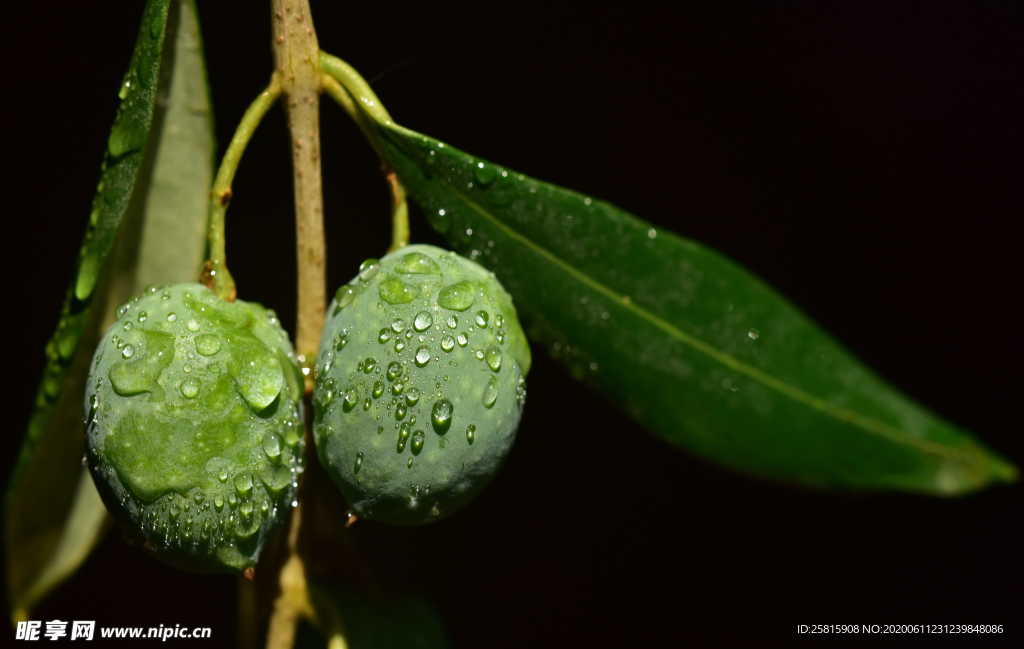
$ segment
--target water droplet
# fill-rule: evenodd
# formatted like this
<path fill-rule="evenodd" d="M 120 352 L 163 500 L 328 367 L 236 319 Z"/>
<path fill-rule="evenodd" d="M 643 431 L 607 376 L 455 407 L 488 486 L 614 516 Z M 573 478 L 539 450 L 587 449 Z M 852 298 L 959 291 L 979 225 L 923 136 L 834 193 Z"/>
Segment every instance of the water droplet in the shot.
<path fill-rule="evenodd" d="M 349 412 L 358 404 L 358 395 L 355 388 L 350 388 L 345 391 L 342 407 L 344 412 Z"/>
<path fill-rule="evenodd" d="M 446 433 L 451 426 L 453 414 L 453 405 L 448 399 L 442 399 L 434 403 L 431 414 L 431 419 L 434 430 L 437 434 L 442 435 Z"/>
<path fill-rule="evenodd" d="M 371 358 L 367 358 L 363 363 L 363 369 L 364 373 L 369 374 L 373 372 L 376 368 L 376 363 L 375 359 Z"/>
<path fill-rule="evenodd" d="M 398 353 L 404 350 L 406 344 L 402 341 L 400 340 L 395 342 L 394 348 L 394 352 Z"/>
<path fill-rule="evenodd" d="M 383 395 L 384 389 L 384 383 L 378 380 L 374 384 L 372 390 L 372 395 L 374 399 L 378 398 Z"/>
<path fill-rule="evenodd" d="M 199 381 L 192 377 L 189 377 L 180 383 L 179 390 L 183 396 L 190 399 L 195 397 L 199 394 L 200 385 Z"/>
<path fill-rule="evenodd" d="M 341 351 L 348 343 L 348 338 L 347 331 L 341 333 L 337 335 L 334 342 L 336 351 Z"/>
<path fill-rule="evenodd" d="M 148 313 L 144 311 L 140 311 L 137 317 L 137 319 L 140 324 L 145 322 L 148 318 Z"/>
<path fill-rule="evenodd" d="M 748 329 L 747 335 L 750 340 L 758 340 L 760 336 L 760 332 L 754 328 Z"/>
<path fill-rule="evenodd" d="M 427 347 L 422 346 L 417 349 L 415 356 L 415 362 L 418 367 L 422 367 L 426 365 L 430 360 L 430 353 Z"/>
<path fill-rule="evenodd" d="M 379 269 L 379 264 L 377 259 L 369 258 L 360 263 L 358 277 L 360 281 L 367 282 L 375 276 Z"/>
<path fill-rule="evenodd" d="M 495 377 L 491 375 L 484 389 L 482 403 L 487 408 L 493 407 L 496 401 L 498 394 L 498 384 Z"/>
<path fill-rule="evenodd" d="M 420 392 L 416 387 L 411 387 L 407 392 L 405 398 L 407 403 L 409 407 L 416 405 L 420 397 Z"/>
<path fill-rule="evenodd" d="M 440 345 L 443 351 L 447 352 L 451 352 L 455 345 L 455 339 L 450 335 L 445 335 L 441 340 Z"/>
<path fill-rule="evenodd" d="M 335 295 L 336 308 L 335 312 L 344 308 L 351 304 L 355 297 L 355 291 L 350 285 L 344 285 L 339 288 Z"/>
<path fill-rule="evenodd" d="M 279 459 L 281 454 L 281 441 L 277 434 L 270 433 L 263 439 L 263 448 L 265 453 L 270 460 L 275 461 Z"/>
<path fill-rule="evenodd" d="M 495 321 L 495 325 L 498 329 L 499 328 L 503 327 L 504 321 L 503 317 L 500 313 L 496 315 Z"/>
<path fill-rule="evenodd" d="M 449 328 L 453 329 L 457 328 L 458 324 L 458 317 L 454 314 L 450 314 L 447 319 L 446 323 Z"/>
<path fill-rule="evenodd" d="M 414 286 L 407 284 L 396 277 L 392 276 L 383 280 L 378 287 L 379 296 L 385 302 L 392 305 L 409 303 L 416 297 L 418 290 Z"/>
<path fill-rule="evenodd" d="M 378 338 L 378 342 L 381 344 L 387 343 L 391 338 L 391 332 L 386 328 L 382 328 L 379 332 Z"/>
<path fill-rule="evenodd" d="M 468 344 L 468 336 L 464 333 L 459 333 L 456 337 L 457 342 L 459 346 L 464 347 Z"/>
<path fill-rule="evenodd" d="M 500 350 L 496 346 L 492 346 L 487 349 L 485 356 L 486 356 L 486 362 L 488 366 L 492 371 L 497 372 L 500 370 L 502 362 L 502 355 Z"/>
<path fill-rule="evenodd" d="M 405 330 L 405 324 L 404 319 L 398 318 L 393 320 L 391 324 L 391 328 L 397 335 Z"/>
<path fill-rule="evenodd" d="M 469 424 L 466 429 L 466 438 L 468 444 L 472 445 L 475 439 L 475 435 L 476 427 L 474 424 Z"/>
<path fill-rule="evenodd" d="M 176 321 L 177 320 L 177 316 L 174 312 L 170 312 L 167 316 L 167 321 L 172 323 Z"/>
<path fill-rule="evenodd" d="M 401 394 L 404 390 L 404 384 L 400 382 L 392 384 L 391 390 L 392 394 L 397 396 Z"/>
<path fill-rule="evenodd" d="M 418 332 L 424 331 L 432 326 L 433 322 L 431 314 L 426 311 L 420 311 L 415 317 L 413 324 L 414 329 Z"/>
<path fill-rule="evenodd" d="M 402 372 L 402 368 L 400 364 L 396 361 L 389 362 L 386 372 L 386 376 L 388 380 L 393 382 L 401 376 Z"/>
<path fill-rule="evenodd" d="M 400 420 L 404 419 L 407 413 L 407 408 L 404 403 L 400 403 L 396 406 L 395 413 L 395 419 L 400 421 Z"/>
<path fill-rule="evenodd" d="M 448 286 L 442 289 L 438 294 L 437 303 L 442 307 L 450 310 L 459 311 L 464 311 L 474 304 L 475 298 L 476 286 L 474 282 L 464 280 Z"/>
<path fill-rule="evenodd" d="M 488 321 L 488 313 L 485 311 L 479 311 L 475 317 L 475 322 L 478 327 L 482 328 L 486 328 Z"/>
<path fill-rule="evenodd" d="M 141 148 L 144 140 L 144 136 L 139 128 L 135 128 L 119 121 L 113 128 L 107 142 L 109 155 L 114 158 L 119 158 L 125 155 Z"/>
<path fill-rule="evenodd" d="M 362 466 L 364 456 L 363 452 L 358 452 L 355 461 L 353 471 L 354 474 L 358 474 Z"/>
<path fill-rule="evenodd" d="M 224 500 L 220 495 L 214 497 L 213 503 L 215 507 L 218 511 L 222 510 L 224 505 Z"/>
<path fill-rule="evenodd" d="M 202 334 L 195 337 L 195 346 L 198 353 L 204 356 L 212 356 L 218 353 L 221 348 L 221 343 L 218 336 L 211 334 Z"/>
<path fill-rule="evenodd" d="M 89 297 L 94 289 L 98 278 L 100 262 L 100 257 L 96 254 L 89 254 L 82 258 L 76 280 L 75 295 L 79 301 L 83 301 Z"/>
<path fill-rule="evenodd" d="M 398 442 L 397 440 L 396 451 L 399 453 L 403 452 L 410 436 L 410 427 L 408 423 L 403 423 L 399 429 Z"/>
<path fill-rule="evenodd" d="M 121 354 L 124 359 L 129 359 L 133 357 L 135 350 L 132 345 L 128 344 L 123 347 L 121 351 Z"/>
<path fill-rule="evenodd" d="M 647 237 L 652 240 L 656 238 L 657 237 L 657 233 L 656 229 L 652 227 L 647 230 Z"/>
<path fill-rule="evenodd" d="M 187 329 L 192 332 L 199 331 L 200 327 L 199 323 L 194 319 L 190 319 L 186 325 Z"/>
<path fill-rule="evenodd" d="M 252 477 L 247 473 L 241 473 L 235 477 L 234 483 L 237 493 L 244 498 L 251 490 L 253 485 Z"/>
<path fill-rule="evenodd" d="M 418 430 L 412 433 L 410 448 L 413 455 L 419 455 L 424 445 L 425 440 L 425 436 L 422 430 Z"/>
<path fill-rule="evenodd" d="M 404 255 L 400 258 L 396 267 L 397 272 L 405 274 L 424 274 L 435 275 L 440 274 L 440 269 L 436 262 L 428 256 L 419 252 L 411 252 Z"/>
<path fill-rule="evenodd" d="M 479 183 L 485 186 L 491 184 L 496 178 L 498 173 L 497 168 L 482 161 L 478 161 L 473 167 L 474 176 Z"/>

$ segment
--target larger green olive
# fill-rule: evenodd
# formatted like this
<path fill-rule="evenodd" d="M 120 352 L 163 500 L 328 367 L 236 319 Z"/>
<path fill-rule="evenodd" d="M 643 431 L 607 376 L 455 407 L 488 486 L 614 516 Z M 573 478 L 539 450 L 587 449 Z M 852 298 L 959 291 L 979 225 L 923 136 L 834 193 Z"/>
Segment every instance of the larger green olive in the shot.
<path fill-rule="evenodd" d="M 178 567 L 200 571 L 240 571 L 254 564 L 269 531 L 282 520 L 292 504 L 303 452 L 302 381 L 290 343 L 273 313 L 253 303 L 222 301 L 201 284 L 182 284 L 150 289 L 118 310 L 118 319 L 102 339 L 94 355 L 86 393 L 88 463 L 95 482 L 109 510 L 126 526 L 139 532 L 157 555 Z"/>

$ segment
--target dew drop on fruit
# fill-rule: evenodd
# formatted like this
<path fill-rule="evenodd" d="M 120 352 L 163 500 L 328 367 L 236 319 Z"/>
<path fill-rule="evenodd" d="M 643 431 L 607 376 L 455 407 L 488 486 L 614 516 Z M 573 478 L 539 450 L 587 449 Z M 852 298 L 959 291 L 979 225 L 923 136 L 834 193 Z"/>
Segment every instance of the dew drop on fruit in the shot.
<path fill-rule="evenodd" d="M 271 433 L 263 439 L 263 450 L 267 457 L 272 461 L 276 461 L 280 459 L 281 453 L 281 441 L 277 434 Z"/>
<path fill-rule="evenodd" d="M 426 311 L 420 311 L 415 317 L 413 324 L 414 328 L 418 333 L 426 330 L 432 326 L 433 322 L 431 314 Z"/>
<path fill-rule="evenodd" d="M 428 256 L 419 252 L 410 252 L 399 259 L 396 268 L 397 272 L 405 274 L 422 274 L 435 275 L 440 274 L 440 269 L 436 262 Z"/>
<path fill-rule="evenodd" d="M 470 307 L 475 301 L 475 293 L 476 287 L 474 282 L 465 280 L 450 285 L 442 289 L 438 295 L 437 302 L 441 307 L 451 310 L 460 311 L 464 311 Z"/>
<path fill-rule="evenodd" d="M 378 287 L 379 297 L 385 302 L 392 305 L 410 303 L 416 296 L 417 290 L 396 277 L 389 277 L 381 281 Z"/>
<path fill-rule="evenodd" d="M 453 404 L 447 399 L 441 399 L 434 403 L 431 413 L 431 419 L 434 431 L 441 436 L 446 433 L 451 425 L 453 413 Z"/>
<path fill-rule="evenodd" d="M 251 491 L 253 484 L 251 476 L 247 473 L 242 473 L 235 477 L 234 484 L 238 495 L 244 497 Z"/>
<path fill-rule="evenodd" d="M 495 377 L 491 375 L 484 389 L 482 403 L 487 408 L 493 407 L 497 399 L 498 393 L 498 385 Z"/>
<path fill-rule="evenodd" d="M 199 392 L 200 386 L 199 382 L 194 378 L 190 377 L 181 382 L 179 389 L 181 393 L 184 397 L 191 399 L 197 396 Z"/>
<path fill-rule="evenodd" d="M 500 370 L 502 363 L 502 355 L 500 350 L 494 346 L 490 346 L 485 353 L 486 362 L 488 366 L 492 371 L 497 372 Z"/>
<path fill-rule="evenodd" d="M 411 438 L 410 449 L 413 455 L 419 455 L 424 445 L 425 440 L 425 436 L 422 430 L 413 431 Z"/>
<path fill-rule="evenodd" d="M 424 367 L 430 360 L 430 353 L 427 347 L 422 346 L 417 349 L 415 356 L 415 362 L 418 367 Z"/>
<path fill-rule="evenodd" d="M 216 335 L 210 334 L 202 334 L 195 337 L 195 344 L 197 352 L 204 356 L 212 356 L 218 353 L 221 348 L 221 344 L 220 340 Z"/>

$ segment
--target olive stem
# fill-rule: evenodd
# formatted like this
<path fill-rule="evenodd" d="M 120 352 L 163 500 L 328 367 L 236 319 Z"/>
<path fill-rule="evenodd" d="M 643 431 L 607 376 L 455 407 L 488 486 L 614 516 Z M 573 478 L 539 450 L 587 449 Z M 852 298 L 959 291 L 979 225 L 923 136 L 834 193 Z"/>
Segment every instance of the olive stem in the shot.
<path fill-rule="evenodd" d="M 322 66 L 326 72 L 322 79 L 322 86 L 325 92 L 335 100 L 357 124 L 380 158 L 391 193 L 392 201 L 392 239 L 388 252 L 392 252 L 408 244 L 410 232 L 406 194 L 403 186 L 395 173 L 386 162 L 371 127 L 367 122 L 367 116 L 386 124 L 393 123 L 387 111 L 366 82 L 353 68 L 343 61 L 321 51 L 320 56 Z"/>
<path fill-rule="evenodd" d="M 304 363 L 303 371 L 307 380 L 307 392 L 313 387 L 309 365 L 317 350 L 323 325 L 327 296 L 325 280 L 326 254 L 324 236 L 319 124 L 319 95 L 321 91 L 321 77 L 318 46 L 308 0 L 272 0 L 273 45 L 276 69 L 286 100 L 286 106 L 291 142 L 296 221 L 298 302 L 296 348 Z"/>
<path fill-rule="evenodd" d="M 279 79 L 286 102 L 286 110 L 291 142 L 296 228 L 298 309 L 295 341 L 306 382 L 306 393 L 310 393 L 313 386 L 311 364 L 316 352 L 325 317 L 326 297 L 326 253 L 324 236 L 319 124 L 319 94 L 321 90 L 319 51 L 308 0 L 271 0 L 272 44 L 275 61 L 275 77 Z M 267 649 L 292 649 L 299 619 L 314 617 L 309 595 L 304 564 L 298 548 L 302 517 L 301 505 L 292 510 L 287 542 L 287 557 L 278 575 L 280 591 L 274 602 L 267 638 Z M 313 447 L 307 431 L 307 448 Z"/>
<path fill-rule="evenodd" d="M 252 102 L 245 112 L 222 159 L 213 183 L 210 195 L 211 199 L 207 234 L 208 256 L 203 272 L 203 283 L 211 287 L 218 296 L 227 301 L 234 301 L 236 294 L 235 283 L 227 267 L 226 258 L 225 217 L 232 194 L 231 186 L 243 154 L 253 134 L 267 112 L 281 94 L 281 87 L 276 73 L 267 88 Z"/>

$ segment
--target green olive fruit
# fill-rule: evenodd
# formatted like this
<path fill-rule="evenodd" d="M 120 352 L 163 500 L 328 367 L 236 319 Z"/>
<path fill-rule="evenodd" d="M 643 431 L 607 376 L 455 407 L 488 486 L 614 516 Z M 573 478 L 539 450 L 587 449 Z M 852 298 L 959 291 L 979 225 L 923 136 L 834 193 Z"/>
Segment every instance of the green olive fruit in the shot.
<path fill-rule="evenodd" d="M 394 524 L 422 524 L 447 516 L 469 502 L 496 473 L 514 440 L 525 397 L 525 376 L 530 366 L 530 352 L 510 297 L 490 271 L 454 253 L 426 245 L 411 245 L 377 260 L 364 261 L 356 278 L 338 290 L 330 306 L 317 360 L 314 436 L 319 458 L 358 516 Z"/>
<path fill-rule="evenodd" d="M 86 391 L 87 460 L 95 483 L 109 510 L 129 529 L 137 530 L 158 557 L 182 569 L 204 572 L 241 571 L 253 565 L 270 530 L 284 519 L 293 502 L 303 451 L 302 378 L 289 340 L 273 313 L 254 303 L 223 301 L 200 283 L 151 288 L 119 309 L 118 318 L 100 342 L 93 359 Z"/>

